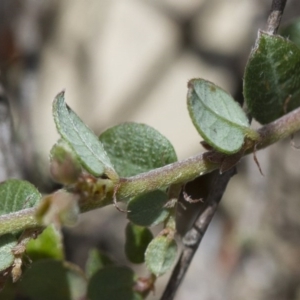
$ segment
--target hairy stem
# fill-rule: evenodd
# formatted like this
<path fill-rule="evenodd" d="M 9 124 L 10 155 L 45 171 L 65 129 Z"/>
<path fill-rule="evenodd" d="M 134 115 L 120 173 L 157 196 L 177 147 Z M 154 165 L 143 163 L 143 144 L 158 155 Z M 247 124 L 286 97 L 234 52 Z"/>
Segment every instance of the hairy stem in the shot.
<path fill-rule="evenodd" d="M 158 189 L 172 184 L 183 183 L 190 181 L 197 177 L 208 173 L 219 168 L 219 164 L 210 162 L 203 158 L 203 153 L 193 157 L 144 173 L 131 177 L 121 179 L 117 193 L 117 198 L 121 200 Z M 257 132 L 260 137 L 260 141 L 255 150 L 257 150 L 265 148 L 278 141 L 287 137 L 300 130 L 300 107 L 273 122 L 260 128 Z M 34 227 L 38 225 L 34 217 L 35 209 L 27 209 L 18 212 L 0 216 L 0 235 L 10 232 L 22 230 L 28 228 Z M 83 212 L 109 204 L 109 201 L 102 201 L 96 204 L 92 202 L 90 206 L 85 202 L 81 208 L 82 213 Z M 255 149 L 249 149 L 245 154 L 251 154 Z"/>
<path fill-rule="evenodd" d="M 2 235 L 8 233 L 14 233 L 28 228 L 32 228 L 40 226 L 37 221 L 35 217 L 35 208 L 28 208 L 30 209 L 25 209 L 20 211 L 1 216 L 0 219 L 0 235 Z"/>
<path fill-rule="evenodd" d="M 268 18 L 266 31 L 271 34 L 276 34 L 277 31 L 280 24 L 281 19 L 287 0 L 273 0 L 270 14 Z"/>
<path fill-rule="evenodd" d="M 117 195 L 120 199 L 129 197 L 163 187 L 171 184 L 182 183 L 190 181 L 199 176 L 210 172 L 220 167 L 218 163 L 211 163 L 203 158 L 203 154 L 200 154 L 182 161 L 178 162 L 144 173 L 124 179 L 121 183 Z M 300 108 L 295 110 L 275 121 L 260 128 L 257 132 L 260 138 L 260 142 L 256 147 L 256 151 L 267 147 L 274 143 L 291 135 L 300 129 Z M 255 149 L 249 149 L 246 154 L 252 153 Z"/>

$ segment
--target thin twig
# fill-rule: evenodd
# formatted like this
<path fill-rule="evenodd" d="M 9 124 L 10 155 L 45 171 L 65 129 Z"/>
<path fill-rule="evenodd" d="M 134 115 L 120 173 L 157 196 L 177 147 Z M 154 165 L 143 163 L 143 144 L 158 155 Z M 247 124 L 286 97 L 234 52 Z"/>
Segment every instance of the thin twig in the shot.
<path fill-rule="evenodd" d="M 281 19 L 287 0 L 273 0 L 270 14 L 268 18 L 267 25 L 267 29 L 266 31 L 270 34 L 276 34 L 277 31 L 280 24 Z"/>
<path fill-rule="evenodd" d="M 163 295 L 162 296 L 161 300 L 169 300 L 173 299 L 178 288 L 183 279 L 195 253 L 217 209 L 219 203 L 222 197 L 228 183 L 231 177 L 236 173 L 236 169 L 234 167 L 228 171 L 222 174 L 216 174 L 214 181 L 212 185 L 213 187 L 210 192 L 207 198 L 207 206 L 206 208 L 197 219 L 192 228 L 192 229 L 187 232 L 183 239 L 183 250 L 179 259 L 173 271 L 170 279 Z"/>

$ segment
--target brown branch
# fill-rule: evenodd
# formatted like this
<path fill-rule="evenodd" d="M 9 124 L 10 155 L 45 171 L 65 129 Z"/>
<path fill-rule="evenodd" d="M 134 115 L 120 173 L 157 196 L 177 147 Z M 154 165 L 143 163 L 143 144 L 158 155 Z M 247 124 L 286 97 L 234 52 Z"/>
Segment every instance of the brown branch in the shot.
<path fill-rule="evenodd" d="M 222 197 L 228 183 L 231 177 L 236 173 L 236 169 L 233 168 L 226 172 L 221 175 L 217 173 L 216 174 L 213 180 L 212 188 L 206 200 L 207 204 L 206 208 L 199 216 L 193 226 L 185 235 L 183 239 L 183 250 L 179 259 L 173 271 L 170 279 L 163 295 L 162 296 L 161 300 L 169 300 L 173 299 L 178 288 L 183 279 L 195 253 L 217 209 L 219 203 Z"/>
<path fill-rule="evenodd" d="M 277 31 L 280 24 L 281 19 L 287 0 L 273 0 L 270 14 L 267 21 L 267 27 L 266 31 L 271 34 L 276 34 Z"/>

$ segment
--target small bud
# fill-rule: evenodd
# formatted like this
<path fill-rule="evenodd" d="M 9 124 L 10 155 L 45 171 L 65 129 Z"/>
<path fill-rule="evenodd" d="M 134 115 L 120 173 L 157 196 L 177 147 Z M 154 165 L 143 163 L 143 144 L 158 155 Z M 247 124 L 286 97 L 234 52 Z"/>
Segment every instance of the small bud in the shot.
<path fill-rule="evenodd" d="M 52 194 L 45 196 L 42 200 L 36 212 L 36 217 L 41 224 L 45 225 L 54 224 L 58 229 L 63 225 L 70 226 L 74 225 L 77 221 L 79 215 L 79 211 L 78 200 L 79 196 L 75 194 L 69 193 L 63 190 L 60 190 Z"/>
<path fill-rule="evenodd" d="M 52 147 L 50 154 L 50 173 L 54 181 L 67 185 L 68 185 L 76 182 L 78 178 L 82 171 L 80 163 L 75 155 L 72 150 L 65 141 L 60 140 Z"/>

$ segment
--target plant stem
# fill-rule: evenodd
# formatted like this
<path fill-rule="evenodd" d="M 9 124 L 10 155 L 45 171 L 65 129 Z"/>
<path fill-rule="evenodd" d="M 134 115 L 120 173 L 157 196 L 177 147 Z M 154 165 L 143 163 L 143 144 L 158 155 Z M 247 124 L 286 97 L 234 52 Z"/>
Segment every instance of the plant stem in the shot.
<path fill-rule="evenodd" d="M 281 140 L 290 136 L 294 133 L 300 130 L 300 108 L 296 108 L 298 109 L 292 111 L 286 115 L 258 129 L 258 132 L 261 138 L 261 141 L 257 147 L 257 151 L 258 150 L 265 148 L 275 143 L 280 140 Z"/>
<path fill-rule="evenodd" d="M 205 174 L 214 170 L 218 168 L 219 164 L 215 163 L 211 163 L 203 158 L 203 153 L 197 155 L 182 161 L 170 164 L 166 166 L 152 170 L 151 171 L 127 178 L 122 179 L 119 189 L 117 193 L 118 198 L 129 198 L 133 196 L 164 187 L 173 184 L 184 183 L 193 179 L 201 175 Z"/>
<path fill-rule="evenodd" d="M 197 177 L 208 173 L 219 168 L 219 164 L 210 162 L 204 159 L 202 153 L 195 156 L 145 173 L 131 177 L 121 179 L 117 193 L 117 198 L 125 200 L 131 197 L 157 189 L 168 186 L 172 184 L 183 183 L 190 181 Z M 300 108 L 297 109 L 287 114 L 275 121 L 260 128 L 257 132 L 260 137 L 260 143 L 257 145 L 256 150 L 265 148 L 278 141 L 287 137 L 300 130 Z M 7 233 L 37 226 L 34 215 L 35 209 L 26 209 L 18 212 L 0 216 L 0 235 Z M 106 198 L 105 200 L 98 203 L 89 205 L 85 202 L 83 207 L 81 207 L 81 212 L 88 211 L 109 204 Z M 245 154 L 251 154 L 254 149 L 249 149 Z"/>
<path fill-rule="evenodd" d="M 212 186 L 214 187 L 210 192 L 205 202 L 207 202 L 207 206 L 205 209 L 197 219 L 193 226 L 185 235 L 183 239 L 183 250 L 177 263 L 172 273 L 171 277 L 165 290 L 160 300 L 170 300 L 174 299 L 175 294 L 186 273 L 196 251 L 217 209 L 219 203 L 222 197 L 228 183 L 231 177 L 235 174 L 236 170 L 237 169 L 233 168 L 223 174 L 222 175 L 218 174 L 214 177 Z"/>
<path fill-rule="evenodd" d="M 268 18 L 267 25 L 267 29 L 266 31 L 270 34 L 276 34 L 277 31 L 280 24 L 281 19 L 287 0 L 273 0 L 270 14 Z"/>
<path fill-rule="evenodd" d="M 160 188 L 172 184 L 188 182 L 201 175 L 211 172 L 219 167 L 219 163 L 212 163 L 204 159 L 202 153 L 182 161 L 178 162 L 144 173 L 131 177 L 123 179 L 117 193 L 118 198 L 126 198 Z M 273 122 L 260 128 L 257 132 L 260 137 L 260 141 L 255 148 L 258 150 L 265 148 L 284 138 L 288 137 L 300 129 L 300 108 L 297 109 L 287 114 Z M 254 149 L 249 149 L 246 154 L 252 153 Z"/>
<path fill-rule="evenodd" d="M 16 212 L 0 216 L 0 235 L 2 235 L 8 233 L 14 233 L 28 228 L 32 228 L 39 227 L 40 225 L 37 221 L 35 217 L 35 208 L 30 208 L 22 210 Z"/>

